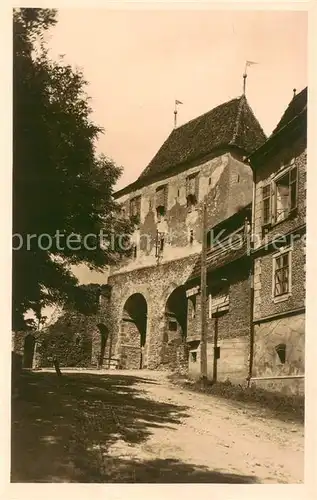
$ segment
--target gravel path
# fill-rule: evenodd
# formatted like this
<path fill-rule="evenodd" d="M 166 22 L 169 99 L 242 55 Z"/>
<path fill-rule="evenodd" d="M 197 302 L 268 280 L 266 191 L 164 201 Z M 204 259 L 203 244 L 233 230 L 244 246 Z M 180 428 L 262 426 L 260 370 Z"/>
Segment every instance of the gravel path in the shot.
<path fill-rule="evenodd" d="M 138 462 L 153 460 L 183 461 L 181 463 L 195 464 L 219 473 L 243 476 L 260 483 L 303 483 L 304 453 L 304 430 L 303 426 L 273 419 L 267 419 L 250 415 L 249 410 L 238 405 L 213 396 L 191 393 L 169 385 L 164 374 L 149 372 L 142 372 L 142 377 L 155 378 L 159 385 L 138 384 L 138 389 L 144 391 L 143 397 L 157 401 L 190 408 L 186 412 L 187 416 L 180 419 L 180 423 L 166 427 L 153 428 L 151 436 L 143 443 L 132 445 L 119 440 L 111 446 L 107 455 L 122 459 L 131 458 Z"/>
<path fill-rule="evenodd" d="M 166 483 L 303 483 L 304 447 L 304 429 L 302 425 L 263 417 L 262 412 L 256 412 L 252 407 L 213 396 L 183 390 L 169 382 L 165 373 L 145 371 L 126 372 L 122 371 L 105 372 L 87 371 L 78 372 L 63 370 L 65 375 L 59 380 L 54 373 L 40 372 L 24 376 L 19 397 L 13 400 L 12 415 L 12 462 L 11 477 L 13 482 Z"/>

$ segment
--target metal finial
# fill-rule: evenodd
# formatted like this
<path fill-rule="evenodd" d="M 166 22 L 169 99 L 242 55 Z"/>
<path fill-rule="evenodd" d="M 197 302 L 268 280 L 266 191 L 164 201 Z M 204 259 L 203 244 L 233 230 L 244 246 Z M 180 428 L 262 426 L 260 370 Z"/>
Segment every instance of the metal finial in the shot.
<path fill-rule="evenodd" d="M 243 95 L 245 95 L 246 89 L 246 81 L 247 75 L 245 72 L 243 75 Z"/>
<path fill-rule="evenodd" d="M 293 99 L 296 95 L 296 88 L 294 88 L 293 91 Z"/>

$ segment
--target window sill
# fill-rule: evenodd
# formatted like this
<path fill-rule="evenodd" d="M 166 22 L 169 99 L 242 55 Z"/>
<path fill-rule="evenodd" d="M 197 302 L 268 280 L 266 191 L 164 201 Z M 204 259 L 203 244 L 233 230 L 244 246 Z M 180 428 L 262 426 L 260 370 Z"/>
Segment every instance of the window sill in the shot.
<path fill-rule="evenodd" d="M 286 293 L 288 294 L 285 294 L 278 296 L 272 298 L 272 299 L 274 303 L 278 303 L 286 301 L 291 297 L 291 293 Z"/>

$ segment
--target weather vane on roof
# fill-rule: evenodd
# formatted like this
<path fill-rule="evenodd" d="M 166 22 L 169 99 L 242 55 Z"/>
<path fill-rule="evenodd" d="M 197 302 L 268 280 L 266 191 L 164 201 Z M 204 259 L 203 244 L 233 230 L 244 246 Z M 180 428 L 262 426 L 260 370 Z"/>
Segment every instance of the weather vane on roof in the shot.
<path fill-rule="evenodd" d="M 246 91 L 246 87 L 247 69 L 248 67 L 255 64 L 259 64 L 257 62 L 251 61 L 246 61 L 245 68 L 243 76 L 243 95 L 245 95 Z"/>
<path fill-rule="evenodd" d="M 182 104 L 184 103 L 176 99 L 175 101 L 174 116 L 174 128 L 178 127 L 177 126 L 177 116 L 178 110 L 177 106 Z"/>

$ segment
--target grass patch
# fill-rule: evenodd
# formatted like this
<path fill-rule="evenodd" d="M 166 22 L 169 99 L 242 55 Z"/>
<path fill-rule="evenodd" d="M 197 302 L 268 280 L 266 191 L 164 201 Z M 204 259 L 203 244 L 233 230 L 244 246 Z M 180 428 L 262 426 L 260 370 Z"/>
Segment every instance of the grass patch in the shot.
<path fill-rule="evenodd" d="M 253 386 L 249 388 L 234 384 L 229 381 L 212 383 L 214 382 L 210 381 L 203 383 L 199 380 L 195 381 L 189 381 L 185 375 L 174 373 L 168 377 L 170 382 L 190 391 L 202 393 L 213 396 L 217 396 L 226 399 L 247 404 L 248 406 L 265 414 L 284 421 L 286 420 L 300 423 L 304 423 L 304 418 L 305 400 L 304 396 L 296 395 L 291 395 L 273 392 Z"/>

